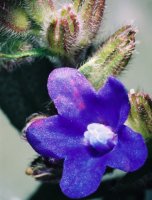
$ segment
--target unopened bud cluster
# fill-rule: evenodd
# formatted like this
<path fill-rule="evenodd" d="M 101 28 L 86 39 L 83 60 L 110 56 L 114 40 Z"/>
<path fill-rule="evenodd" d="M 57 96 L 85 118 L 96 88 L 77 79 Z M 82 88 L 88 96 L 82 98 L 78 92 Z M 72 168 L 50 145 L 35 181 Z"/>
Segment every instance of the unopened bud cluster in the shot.
<path fill-rule="evenodd" d="M 0 36 L 4 35 L 3 44 L 5 39 L 8 44 L 8 38 L 11 42 L 17 38 L 18 42 L 22 43 L 26 40 L 34 48 L 46 48 L 52 52 L 62 55 L 73 55 L 81 49 L 87 48 L 95 37 L 100 27 L 101 21 L 102 20 L 105 3 L 105 0 L 94 0 L 96 1 L 88 0 L 86 1 L 74 0 L 72 4 L 62 5 L 59 10 L 52 0 L 24 0 L 21 2 L 16 3 L 16 1 L 12 0 L 12 2 L 6 1 L 7 2 L 2 1 L 0 4 Z M 5 48 L 0 50 L 1 51 L 6 54 L 11 53 L 7 49 L 6 45 Z M 0 58 L 6 58 L 8 57 L 1 53 Z M 21 51 L 17 46 L 14 53 Z"/>

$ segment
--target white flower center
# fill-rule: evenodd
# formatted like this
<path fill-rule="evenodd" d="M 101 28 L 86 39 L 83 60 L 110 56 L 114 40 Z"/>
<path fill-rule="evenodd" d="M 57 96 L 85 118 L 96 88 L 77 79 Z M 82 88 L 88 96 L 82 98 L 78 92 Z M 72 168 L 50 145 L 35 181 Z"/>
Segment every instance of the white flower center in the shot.
<path fill-rule="evenodd" d="M 84 132 L 84 137 L 86 142 L 98 151 L 104 154 L 105 153 L 112 150 L 117 143 L 118 137 L 117 139 L 117 134 L 116 134 L 108 127 L 102 124 L 94 123 L 87 125 L 87 131 Z"/>

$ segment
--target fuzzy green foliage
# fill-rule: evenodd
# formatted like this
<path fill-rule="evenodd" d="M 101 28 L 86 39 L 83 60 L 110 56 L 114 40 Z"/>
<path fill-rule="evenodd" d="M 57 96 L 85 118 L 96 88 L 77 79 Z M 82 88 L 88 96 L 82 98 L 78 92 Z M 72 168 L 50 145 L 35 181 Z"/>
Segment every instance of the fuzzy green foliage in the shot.
<path fill-rule="evenodd" d="M 23 0 L 18 3 L 14 0 L 12 2 L 10 5 L 9 1 L 5 3 L 4 2 L 0 3 L 0 35 L 4 38 L 0 42 L 3 47 L 0 49 L 1 53 L 1 58 L 8 58 L 16 62 L 21 59 L 26 57 L 20 46 L 24 46 L 26 41 L 26 47 L 28 46 L 31 48 L 26 49 L 26 53 L 27 57 L 35 57 L 35 54 L 31 54 L 31 51 L 38 51 L 34 49 L 48 49 L 49 55 L 48 53 L 45 55 L 51 58 L 54 51 L 53 56 L 56 55 L 56 57 L 65 56 L 66 60 L 69 55 L 69 60 L 72 60 L 73 65 L 78 62 L 76 62 L 77 54 L 79 57 L 83 49 L 84 53 L 92 43 L 100 27 L 103 15 L 105 0 L 96 1 L 88 0 L 90 1 L 76 2 L 76 1 L 72 4 L 62 5 L 60 9 L 57 9 L 55 3 L 50 0 L 41 0 L 43 1 L 35 0 L 30 1 L 28 0 Z M 11 45 L 16 39 L 17 38 L 20 45 L 13 48 L 13 55 L 7 55 L 12 53 L 8 50 Z M 88 15 L 85 13 L 89 11 Z M 14 60 L 15 57 L 19 58 Z"/>
<path fill-rule="evenodd" d="M 36 0 L 24 0 L 24 7 L 27 13 L 32 20 L 39 25 L 42 26 L 46 20 L 49 21 L 49 20 L 53 14 L 53 13 L 55 10 L 54 6 L 53 1 L 49 0 L 40 0 L 42 1 Z"/>
<path fill-rule="evenodd" d="M 99 89 L 110 75 L 117 76 L 124 70 L 128 63 L 132 55 L 133 51 L 135 47 L 135 31 L 132 27 L 128 25 L 121 28 L 104 43 L 87 62 L 80 67 L 80 72 L 83 73 L 96 89 Z"/>
<path fill-rule="evenodd" d="M 88 42 L 88 40 L 92 40 L 96 35 L 96 34 L 98 31 L 99 30 L 103 15 L 105 3 L 105 0 L 97 0 L 99 1 L 91 0 L 86 0 L 84 1 L 79 1 L 79 9 L 78 9 L 81 14 L 82 19 L 85 32 L 86 33 L 88 33 L 83 36 L 83 39 L 87 40 L 85 41 Z"/>

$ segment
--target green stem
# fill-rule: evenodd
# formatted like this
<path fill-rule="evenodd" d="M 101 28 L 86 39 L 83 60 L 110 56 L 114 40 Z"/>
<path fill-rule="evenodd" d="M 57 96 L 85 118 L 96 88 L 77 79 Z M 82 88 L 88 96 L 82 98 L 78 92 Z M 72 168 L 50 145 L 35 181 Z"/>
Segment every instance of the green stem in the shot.
<path fill-rule="evenodd" d="M 42 48 L 38 49 L 34 49 L 27 51 L 22 52 L 18 52 L 14 54 L 10 54 L 0 53 L 0 58 L 16 59 L 28 57 L 32 57 L 45 56 L 49 56 L 53 57 L 51 56 L 56 56 L 56 53 L 51 51 L 52 50 L 45 49 L 41 49 Z"/>

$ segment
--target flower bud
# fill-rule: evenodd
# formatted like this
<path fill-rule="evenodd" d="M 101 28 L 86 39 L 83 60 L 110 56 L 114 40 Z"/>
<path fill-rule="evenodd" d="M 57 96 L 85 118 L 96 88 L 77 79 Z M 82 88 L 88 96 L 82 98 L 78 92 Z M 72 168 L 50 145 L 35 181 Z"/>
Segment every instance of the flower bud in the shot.
<path fill-rule="evenodd" d="M 125 26 L 120 29 L 107 40 L 97 51 L 85 64 L 80 67 L 79 71 L 87 77 L 87 78 L 92 84 L 96 89 L 98 89 L 104 84 L 106 80 L 110 75 L 117 76 L 124 70 L 130 59 L 132 55 L 133 51 L 135 47 L 135 37 L 136 31 L 129 25 Z"/>
<path fill-rule="evenodd" d="M 39 25 L 41 25 L 45 23 L 45 21 L 47 21 L 50 17 L 54 11 L 55 9 L 54 5 L 52 0 L 25 0 L 25 7 L 27 12 L 32 19 Z"/>
<path fill-rule="evenodd" d="M 75 48 L 78 35 L 79 35 L 79 23 L 77 17 L 77 16 L 74 11 L 70 5 L 66 6 L 61 9 L 59 17 L 54 17 L 51 21 L 48 29 L 47 30 L 47 37 L 49 45 L 49 47 L 59 54 L 63 54 L 65 53 L 72 54 Z"/>
<path fill-rule="evenodd" d="M 68 4 L 67 6 L 63 6 L 60 11 L 57 12 L 52 18 L 50 22 L 49 28 L 46 28 L 46 32 L 44 29 L 44 35 L 47 35 L 47 39 L 49 44 L 49 47 L 57 52 L 59 51 L 60 54 L 64 54 L 66 53 L 72 55 L 73 55 L 83 49 L 87 48 L 95 37 L 100 27 L 105 3 L 105 0 L 95 1 L 90 0 L 88 1 L 74 1 L 74 5 Z"/>
<path fill-rule="evenodd" d="M 131 110 L 127 123 L 136 131 L 142 133 L 142 135 L 146 138 L 150 138 L 152 135 L 152 100 L 148 94 L 145 94 L 141 92 L 136 92 L 133 90 L 131 90 L 129 94 L 129 97 L 131 105 Z"/>
<path fill-rule="evenodd" d="M 104 9 L 105 5 L 105 0 L 83 0 L 85 1 L 79 0 L 74 0 L 74 4 L 75 8 L 80 15 L 82 21 L 83 31 L 83 38 L 81 42 L 86 43 L 84 42 L 88 43 L 88 41 L 92 40 L 96 35 L 100 27 L 103 16 Z"/>
<path fill-rule="evenodd" d="M 79 35 L 80 28 L 79 24 L 78 17 L 75 13 L 70 6 L 68 7 L 66 8 L 68 9 L 63 9 L 61 15 L 61 25 L 63 29 L 64 35 L 64 45 L 65 51 L 70 52 L 68 53 L 72 52 L 75 47 L 77 39 Z"/>
<path fill-rule="evenodd" d="M 44 182 L 50 182 L 54 184 L 59 182 L 61 178 L 63 166 L 63 161 L 61 160 L 56 159 L 52 158 L 44 158 L 40 156 L 35 159 L 34 160 L 26 170 L 25 173 L 28 175 L 33 176 L 36 180 Z"/>
<path fill-rule="evenodd" d="M 15 37 L 25 36 L 27 35 L 29 30 L 30 30 L 30 22 L 28 17 L 25 11 L 22 7 L 18 7 L 14 5 L 14 7 L 12 4 L 11 8 L 8 3 L 8 5 L 3 4 L 6 6 L 0 7 L 0 23 L 1 29 L 0 27 L 0 32 L 2 35 L 6 35 L 5 34 L 9 36 L 11 35 L 11 36 L 15 35 Z"/>
<path fill-rule="evenodd" d="M 82 5 L 84 1 L 82 0 L 73 0 L 74 7 L 77 12 L 79 11 L 82 6 Z"/>

